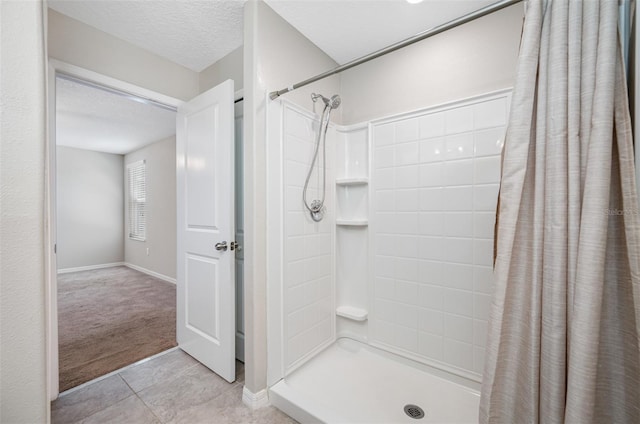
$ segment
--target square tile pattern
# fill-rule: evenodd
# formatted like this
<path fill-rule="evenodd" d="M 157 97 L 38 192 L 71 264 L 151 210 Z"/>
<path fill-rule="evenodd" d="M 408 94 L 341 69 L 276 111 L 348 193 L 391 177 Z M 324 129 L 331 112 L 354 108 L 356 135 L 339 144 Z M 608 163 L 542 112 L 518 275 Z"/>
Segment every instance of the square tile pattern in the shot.
<path fill-rule="evenodd" d="M 291 424 L 296 422 L 272 406 L 252 411 L 242 403 L 242 389 L 244 378 L 243 366 L 239 361 L 236 372 L 237 382 L 229 383 L 180 350 L 174 350 L 145 362 L 127 368 L 116 374 L 61 396 L 51 404 L 52 424 L 83 423 L 129 423 L 133 424 L 172 423 L 274 423 Z"/>
<path fill-rule="evenodd" d="M 500 157 L 508 115 L 508 95 L 484 98 L 449 108 L 434 109 L 419 115 L 373 126 L 372 201 L 374 218 L 371 229 L 374 240 L 374 285 L 371 338 L 375 341 L 426 359 L 431 362 L 441 363 L 480 376 L 482 372 L 492 282 L 493 230 L 500 172 Z"/>
<path fill-rule="evenodd" d="M 285 368 L 289 369 L 303 360 L 318 347 L 330 341 L 333 334 L 333 259 L 334 251 L 333 235 L 335 170 L 332 161 L 327 161 L 325 203 L 327 212 L 324 219 L 318 223 L 313 221 L 303 203 L 303 190 L 308 170 L 313 158 L 318 128 L 318 120 L 285 104 L 284 121 L 284 157 L 285 163 L 283 179 L 285 217 L 284 224 L 284 314 Z M 321 167 L 323 154 L 320 150 L 309 184 L 307 203 L 322 197 L 322 180 Z M 326 140 L 326 158 L 334 157 L 336 133 L 330 128 Z"/>

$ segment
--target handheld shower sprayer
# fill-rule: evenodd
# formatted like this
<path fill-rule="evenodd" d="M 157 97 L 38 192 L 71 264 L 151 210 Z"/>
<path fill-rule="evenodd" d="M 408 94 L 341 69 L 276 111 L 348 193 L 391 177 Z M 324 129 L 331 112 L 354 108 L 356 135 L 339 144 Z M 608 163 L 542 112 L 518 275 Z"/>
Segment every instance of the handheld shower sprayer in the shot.
<path fill-rule="evenodd" d="M 341 102 L 341 100 L 340 96 L 336 94 L 332 96 L 327 104 L 331 109 L 336 109 L 340 106 Z"/>
<path fill-rule="evenodd" d="M 331 109 L 335 109 L 339 107 L 341 103 L 341 99 L 339 95 L 333 95 L 330 99 L 320 94 L 312 93 L 311 96 L 313 102 L 316 102 L 319 98 L 323 100 L 325 107 L 329 107 Z"/>
<path fill-rule="evenodd" d="M 311 97 L 313 102 L 317 102 L 318 99 L 321 99 L 325 105 L 321 116 L 314 154 L 305 183 L 303 191 L 303 201 L 312 218 L 316 222 L 323 220 L 325 208 L 324 205 L 326 189 L 326 135 L 330 119 L 331 110 L 338 108 L 341 103 L 341 99 L 339 95 L 333 95 L 330 99 L 320 94 L 312 93 Z M 323 143 L 322 178 L 322 198 L 314 200 L 309 204 L 307 200 L 307 193 L 309 183 L 317 158 L 321 139 Z"/>

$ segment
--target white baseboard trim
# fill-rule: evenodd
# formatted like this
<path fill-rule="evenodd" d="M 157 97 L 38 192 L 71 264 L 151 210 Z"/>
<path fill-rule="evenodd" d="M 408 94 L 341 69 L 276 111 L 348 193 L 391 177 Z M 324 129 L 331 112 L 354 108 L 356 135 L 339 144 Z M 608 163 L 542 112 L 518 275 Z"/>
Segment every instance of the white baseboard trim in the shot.
<path fill-rule="evenodd" d="M 57 271 L 58 274 L 62 274 L 83 271 L 87 271 L 92 270 L 112 267 L 125 265 L 125 262 L 115 262 L 117 263 L 112 263 L 93 265 L 88 266 L 78 267 L 59 269 Z"/>
<path fill-rule="evenodd" d="M 124 265 L 130 268 L 146 274 L 157 278 L 171 283 L 176 285 L 176 279 L 147 269 L 130 263 L 125 262 Z"/>
<path fill-rule="evenodd" d="M 251 409 L 254 410 L 270 405 L 269 401 L 268 392 L 265 388 L 256 393 L 251 392 L 246 386 L 244 386 L 242 399 L 243 403 Z"/>

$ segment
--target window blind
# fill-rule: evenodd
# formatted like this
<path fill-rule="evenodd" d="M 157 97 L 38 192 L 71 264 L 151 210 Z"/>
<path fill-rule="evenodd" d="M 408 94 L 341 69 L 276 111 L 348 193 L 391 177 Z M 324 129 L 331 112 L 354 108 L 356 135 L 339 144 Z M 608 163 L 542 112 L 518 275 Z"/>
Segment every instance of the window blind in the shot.
<path fill-rule="evenodd" d="M 129 194 L 128 205 L 128 215 L 129 239 L 144 241 L 146 238 L 146 174 L 145 161 L 141 160 L 128 165 L 127 168 Z"/>

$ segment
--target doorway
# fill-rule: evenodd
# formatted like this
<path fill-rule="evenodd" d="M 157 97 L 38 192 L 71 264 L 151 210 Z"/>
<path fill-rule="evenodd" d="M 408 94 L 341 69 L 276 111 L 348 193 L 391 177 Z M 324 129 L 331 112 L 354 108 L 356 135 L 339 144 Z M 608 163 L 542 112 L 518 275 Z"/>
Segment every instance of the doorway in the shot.
<path fill-rule="evenodd" d="M 108 91 L 119 91 L 130 97 L 132 92 L 138 94 L 138 102 L 156 102 L 174 109 L 180 106 L 183 102 L 150 92 L 144 89 L 72 66 L 52 61 L 53 63 L 51 75 L 72 75 L 76 78 L 84 80 L 89 85 L 99 85 Z M 50 327 L 49 364 L 52 397 L 56 398 L 58 391 L 58 363 L 57 346 L 58 336 L 57 331 L 58 323 L 57 302 L 53 301 L 56 297 L 51 294 L 57 294 L 57 270 L 55 249 L 62 246 L 56 246 L 56 225 L 51 225 L 48 236 L 51 253 L 50 258 L 49 274 L 51 282 L 50 289 L 50 300 L 51 312 Z M 55 150 L 54 146 L 50 146 L 49 197 L 50 195 L 49 210 L 52 224 L 56 224 L 56 193 L 52 188 L 56 185 Z M 233 332 L 238 345 L 236 349 L 238 359 L 243 359 L 243 347 L 242 314 L 240 306 L 236 319 L 236 328 Z M 237 273 L 238 281 L 235 285 L 237 303 L 242 306 L 242 255 L 237 255 L 236 269 L 241 271 Z M 240 114 L 235 118 L 236 128 L 242 128 L 242 102 L 238 101 L 235 108 Z M 241 189 L 242 168 L 238 165 L 235 181 L 231 180 L 236 189 Z M 240 207 L 236 219 L 238 223 L 238 235 L 237 240 L 241 240 L 242 226 L 242 215 Z M 241 132 L 236 132 L 236 147 L 241 153 Z M 129 218 L 129 205 L 127 200 L 126 207 L 122 214 L 125 221 Z M 146 248 L 142 249 L 143 257 L 153 255 L 153 250 Z M 123 178 L 128 186 L 126 167 L 123 163 L 124 173 Z M 122 260 L 123 264 L 117 262 L 111 263 L 118 266 L 125 265 L 131 265 Z M 55 87 L 55 79 L 50 77 L 50 85 Z M 55 127 L 55 122 L 51 122 L 52 131 Z M 51 115 L 50 120 L 55 120 L 55 114 Z M 126 230 L 125 237 L 129 236 L 129 229 Z M 236 93 L 236 97 L 241 97 L 241 93 Z M 241 194 L 237 198 L 241 199 Z M 229 188 L 233 190 L 233 186 Z"/>
<path fill-rule="evenodd" d="M 56 249 L 58 288 L 57 292 L 58 312 L 59 390 L 64 391 L 128 365 L 176 346 L 176 283 L 175 109 L 60 73 L 55 79 L 56 97 Z"/>

